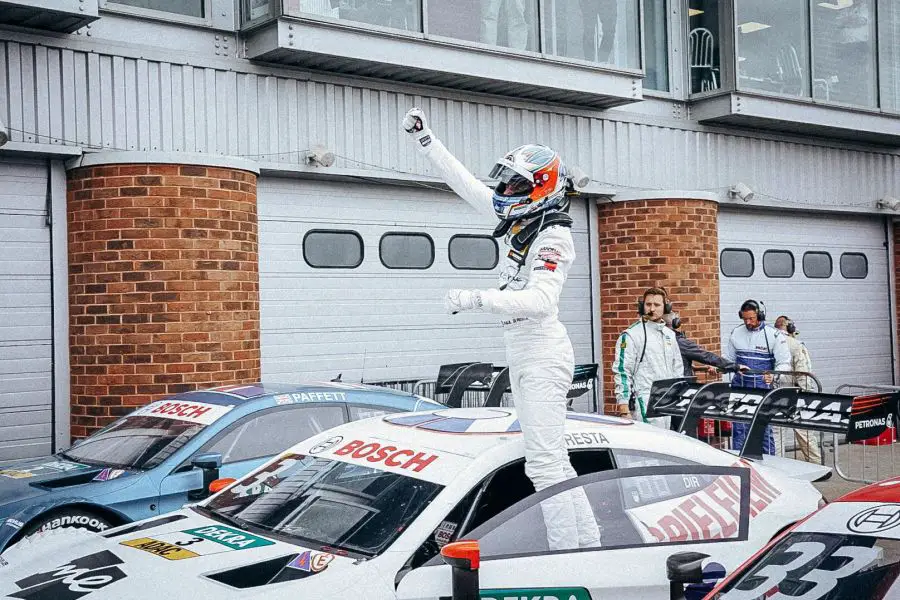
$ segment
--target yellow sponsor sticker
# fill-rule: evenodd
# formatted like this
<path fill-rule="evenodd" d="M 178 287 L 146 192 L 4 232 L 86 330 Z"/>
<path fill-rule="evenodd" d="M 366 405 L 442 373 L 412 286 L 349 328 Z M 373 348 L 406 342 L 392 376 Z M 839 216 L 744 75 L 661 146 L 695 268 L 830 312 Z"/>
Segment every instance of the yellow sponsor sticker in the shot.
<path fill-rule="evenodd" d="M 35 475 L 30 472 L 26 471 L 8 470 L 0 470 L 0 475 L 8 478 L 17 479 L 31 478 Z"/>
<path fill-rule="evenodd" d="M 178 560 L 192 558 L 200 555 L 176 545 L 150 538 L 139 538 L 122 542 L 119 544 L 142 550 L 169 560 Z"/>

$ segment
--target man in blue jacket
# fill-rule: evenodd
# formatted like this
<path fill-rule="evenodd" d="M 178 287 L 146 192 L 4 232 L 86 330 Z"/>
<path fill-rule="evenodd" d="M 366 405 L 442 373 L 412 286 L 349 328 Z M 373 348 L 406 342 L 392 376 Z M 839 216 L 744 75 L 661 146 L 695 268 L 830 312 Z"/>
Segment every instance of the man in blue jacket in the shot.
<path fill-rule="evenodd" d="M 756 300 L 748 299 L 741 306 L 739 313 L 744 325 L 736 327 L 729 337 L 723 356 L 727 360 L 737 364 L 739 371 L 734 374 L 731 381 L 732 387 L 742 387 L 770 389 L 774 381 L 774 376 L 771 372 L 761 375 L 740 373 L 746 369 L 757 371 L 791 371 L 791 355 L 784 334 L 765 323 L 765 309 Z M 733 449 L 742 449 L 749 429 L 749 424 L 733 423 Z M 768 425 L 764 441 L 764 452 L 768 454 L 776 454 L 776 448 L 772 428 Z"/>

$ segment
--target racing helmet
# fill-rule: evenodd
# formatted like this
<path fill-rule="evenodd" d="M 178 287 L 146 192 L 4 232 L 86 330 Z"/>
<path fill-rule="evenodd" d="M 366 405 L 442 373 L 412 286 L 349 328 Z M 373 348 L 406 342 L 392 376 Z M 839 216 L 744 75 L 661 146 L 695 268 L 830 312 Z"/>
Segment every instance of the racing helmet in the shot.
<path fill-rule="evenodd" d="M 527 144 L 514 149 L 498 160 L 490 173 L 490 178 L 499 180 L 493 194 L 493 206 L 498 218 L 504 221 L 516 221 L 564 205 L 567 185 L 567 172 L 558 153 L 546 146 L 534 144 Z"/>

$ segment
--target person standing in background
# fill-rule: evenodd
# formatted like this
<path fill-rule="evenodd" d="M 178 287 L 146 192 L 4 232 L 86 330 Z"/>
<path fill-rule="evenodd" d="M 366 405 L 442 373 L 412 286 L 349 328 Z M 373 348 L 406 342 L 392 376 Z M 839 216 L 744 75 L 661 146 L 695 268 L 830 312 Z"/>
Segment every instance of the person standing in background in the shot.
<path fill-rule="evenodd" d="M 714 353 L 707 350 L 694 340 L 690 338 L 680 329 L 682 321 L 678 312 L 671 312 L 663 316 L 667 326 L 672 329 L 675 333 L 680 353 L 682 357 L 684 368 L 683 372 L 686 377 L 694 376 L 693 362 L 696 361 L 708 366 L 708 373 L 714 375 L 720 370 L 724 371 L 732 369 L 734 364 Z"/>
<path fill-rule="evenodd" d="M 805 345 L 797 338 L 799 333 L 793 321 L 785 315 L 780 315 L 775 322 L 775 328 L 785 333 L 787 343 L 791 356 L 791 371 L 812 373 L 811 358 Z M 818 433 L 799 429 L 794 431 L 797 448 L 805 461 L 820 464 L 822 459 Z M 779 387 L 797 387 L 806 391 L 818 391 L 811 377 L 799 375 L 780 375 L 777 382 Z"/>

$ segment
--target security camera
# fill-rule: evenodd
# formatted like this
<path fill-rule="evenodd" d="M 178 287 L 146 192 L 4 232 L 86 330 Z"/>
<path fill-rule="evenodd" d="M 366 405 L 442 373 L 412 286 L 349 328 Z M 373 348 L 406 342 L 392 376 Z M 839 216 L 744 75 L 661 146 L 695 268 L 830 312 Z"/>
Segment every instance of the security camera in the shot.
<path fill-rule="evenodd" d="M 9 139 L 8 131 L 1 119 L 0 121 L 0 146 L 5 145 Z"/>
<path fill-rule="evenodd" d="M 306 155 L 307 164 L 314 166 L 331 167 L 335 161 L 335 156 L 333 152 L 329 151 L 323 146 L 314 146 Z"/>
<path fill-rule="evenodd" d="M 590 183 L 591 179 L 580 167 L 572 165 L 569 170 L 569 175 L 573 184 L 576 188 L 583 189 Z"/>
<path fill-rule="evenodd" d="M 745 202 L 750 202 L 756 193 L 747 185 L 741 182 L 739 182 L 730 188 L 729 193 L 732 198 L 738 198 Z"/>
<path fill-rule="evenodd" d="M 876 207 L 880 209 L 887 209 L 896 211 L 900 209 L 900 199 L 888 196 L 878 200 L 876 203 Z"/>

